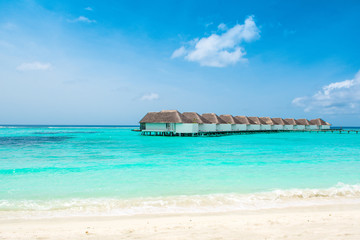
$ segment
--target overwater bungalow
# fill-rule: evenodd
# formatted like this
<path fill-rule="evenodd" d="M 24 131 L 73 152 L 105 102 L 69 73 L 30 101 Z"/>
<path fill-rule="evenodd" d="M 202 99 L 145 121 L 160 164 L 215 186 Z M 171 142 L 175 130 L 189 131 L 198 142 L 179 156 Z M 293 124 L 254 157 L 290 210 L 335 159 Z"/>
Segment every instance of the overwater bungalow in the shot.
<path fill-rule="evenodd" d="M 272 130 L 285 130 L 284 127 L 285 123 L 283 119 L 281 118 L 272 118 L 273 123 L 272 128 Z"/>
<path fill-rule="evenodd" d="M 244 131 L 251 130 L 250 127 L 250 125 L 256 125 L 255 122 L 254 122 L 247 117 L 245 116 L 236 116 L 234 117 L 239 123 L 238 125 L 237 123 L 239 130 L 240 131 Z"/>
<path fill-rule="evenodd" d="M 226 132 L 231 131 L 231 126 L 232 125 L 228 124 L 217 115 L 214 113 L 204 113 L 206 114 L 202 114 L 201 116 L 213 124 L 216 124 L 216 131 L 222 132 Z"/>
<path fill-rule="evenodd" d="M 298 130 L 310 130 L 310 124 L 308 120 L 306 119 L 297 119 L 298 126 L 300 129 Z"/>
<path fill-rule="evenodd" d="M 163 110 L 160 112 L 150 112 L 143 117 L 140 121 L 140 129 L 145 132 L 147 131 L 151 132 L 155 132 L 160 134 L 167 135 L 187 133 L 198 133 L 198 124 L 193 122 L 189 119 L 176 110 Z"/>
<path fill-rule="evenodd" d="M 296 129 L 297 124 L 294 118 L 286 118 L 288 119 L 283 119 L 284 123 L 284 130 L 296 130 L 297 128 Z"/>
<path fill-rule="evenodd" d="M 258 131 L 262 130 L 261 125 L 264 124 L 263 121 L 261 121 L 259 117 L 248 117 L 248 120 L 249 118 L 252 122 L 252 124 L 250 124 L 249 129 L 249 130 L 254 131 Z"/>
<path fill-rule="evenodd" d="M 190 119 L 193 123 L 197 123 L 198 125 L 199 132 L 216 132 L 216 124 L 213 124 L 209 121 L 197 113 L 195 112 L 183 112 L 183 114 L 186 118 Z"/>
<path fill-rule="evenodd" d="M 310 120 L 309 123 L 309 129 L 312 130 L 320 130 L 321 128 L 322 127 L 315 122 L 315 121 Z"/>
<path fill-rule="evenodd" d="M 268 131 L 272 130 L 272 125 L 273 127 L 274 123 L 270 117 L 260 117 L 260 120 L 264 122 L 265 124 L 262 125 L 262 130 L 264 130 Z"/>
<path fill-rule="evenodd" d="M 319 128 L 316 129 L 322 130 L 326 130 L 330 129 L 331 124 L 327 122 L 320 118 L 316 118 L 318 119 L 314 119 L 310 120 L 310 124 L 315 125 Z"/>
<path fill-rule="evenodd" d="M 163 110 L 159 112 L 148 112 L 140 121 L 140 131 L 145 135 L 187 136 L 210 135 L 218 134 L 239 133 L 262 131 L 279 131 L 300 130 L 304 131 L 311 130 L 326 130 L 330 129 L 331 124 L 319 118 L 309 121 L 306 119 L 296 119 L 290 118 L 284 119 L 280 118 L 260 117 L 234 116 L 227 114 L 221 115 L 219 116 L 214 113 L 207 113 L 200 115 L 195 112 L 187 112 L 181 113 L 176 110 Z"/>
<path fill-rule="evenodd" d="M 229 114 L 225 115 L 220 115 L 219 117 L 226 122 L 226 123 L 231 125 L 231 131 L 240 131 L 240 127 L 241 123 L 231 115 Z"/>

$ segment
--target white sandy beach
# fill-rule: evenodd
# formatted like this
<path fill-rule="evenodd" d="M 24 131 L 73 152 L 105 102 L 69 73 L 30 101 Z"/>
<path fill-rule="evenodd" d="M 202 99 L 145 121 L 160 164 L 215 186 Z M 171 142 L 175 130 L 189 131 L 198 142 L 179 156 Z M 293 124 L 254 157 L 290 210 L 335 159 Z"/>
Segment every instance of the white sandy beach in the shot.
<path fill-rule="evenodd" d="M 212 214 L 171 215 L 153 216 L 107 217 L 79 217 L 46 219 L 14 220 L 0 220 L 0 239 L 308 239 L 360 239 L 360 204 L 348 204 L 346 205 L 339 205 L 262 210 Z"/>

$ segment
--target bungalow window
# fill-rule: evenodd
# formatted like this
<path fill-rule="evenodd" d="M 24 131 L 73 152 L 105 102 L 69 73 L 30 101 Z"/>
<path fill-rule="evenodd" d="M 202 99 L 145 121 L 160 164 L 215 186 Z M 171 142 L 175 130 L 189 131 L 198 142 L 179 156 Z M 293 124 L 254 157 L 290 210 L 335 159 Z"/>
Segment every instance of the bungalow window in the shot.
<path fill-rule="evenodd" d="M 166 123 L 166 129 L 169 130 L 170 130 L 170 123 Z"/>

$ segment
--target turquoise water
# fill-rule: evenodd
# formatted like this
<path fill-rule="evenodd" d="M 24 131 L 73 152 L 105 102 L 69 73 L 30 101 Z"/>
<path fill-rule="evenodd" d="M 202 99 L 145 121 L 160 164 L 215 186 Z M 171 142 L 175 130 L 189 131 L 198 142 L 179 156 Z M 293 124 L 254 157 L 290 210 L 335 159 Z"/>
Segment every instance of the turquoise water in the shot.
<path fill-rule="evenodd" d="M 244 198 L 249 203 L 251 199 L 274 202 L 285 197 L 316 198 L 343 198 L 360 199 L 360 134 L 310 133 L 304 132 L 238 135 L 215 137 L 167 137 L 143 136 L 126 128 L 86 127 L 77 128 L 59 127 L 30 127 L 18 128 L 2 127 L 0 131 L 0 212 L 9 214 L 15 211 L 26 213 L 40 211 L 71 211 L 76 214 L 83 211 L 115 213 L 120 214 L 136 207 L 138 213 L 145 209 L 158 209 L 174 207 L 179 211 L 189 206 L 198 208 L 202 206 L 212 207 L 216 205 L 227 206 L 241 206 L 245 209 Z"/>

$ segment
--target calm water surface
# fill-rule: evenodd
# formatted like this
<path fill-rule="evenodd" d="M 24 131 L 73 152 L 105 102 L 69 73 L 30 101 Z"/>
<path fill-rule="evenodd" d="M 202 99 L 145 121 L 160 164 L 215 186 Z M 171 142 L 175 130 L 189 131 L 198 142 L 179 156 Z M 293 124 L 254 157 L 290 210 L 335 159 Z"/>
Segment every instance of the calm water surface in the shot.
<path fill-rule="evenodd" d="M 136 206 L 143 206 L 145 199 L 172 199 L 175 205 L 182 205 L 176 201 L 187 198 L 198 201 L 204 201 L 202 197 L 225 196 L 233 198 L 254 196 L 259 193 L 313 189 L 311 191 L 326 191 L 325 197 L 344 190 L 343 195 L 358 199 L 360 191 L 360 134 L 302 133 L 304 132 L 237 135 L 218 137 L 166 137 L 142 136 L 126 127 L 118 128 L 94 127 L 71 128 L 67 127 L 2 127 L 0 131 L 0 211 L 19 210 L 23 211 L 44 209 L 49 210 L 54 206 L 62 208 L 86 205 L 98 206 L 99 201 L 104 203 L 109 211 L 113 208 L 121 212 L 121 206 L 136 202 Z M 223 204 L 225 199 L 216 199 Z"/>

